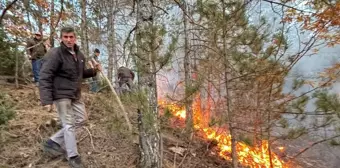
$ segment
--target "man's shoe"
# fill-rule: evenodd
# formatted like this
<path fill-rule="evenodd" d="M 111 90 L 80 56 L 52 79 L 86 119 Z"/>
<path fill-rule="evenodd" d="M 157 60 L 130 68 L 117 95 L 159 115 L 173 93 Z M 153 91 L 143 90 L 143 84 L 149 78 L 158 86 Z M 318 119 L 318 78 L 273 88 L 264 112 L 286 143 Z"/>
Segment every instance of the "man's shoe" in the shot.
<path fill-rule="evenodd" d="M 50 139 L 46 141 L 43 145 L 43 150 L 45 154 L 52 158 L 55 158 L 65 154 L 65 152 L 61 147 L 60 145 Z"/>
<path fill-rule="evenodd" d="M 73 168 L 84 168 L 83 163 L 82 165 L 81 157 L 79 156 L 74 156 L 76 157 L 71 157 L 68 162 L 70 167 Z"/>

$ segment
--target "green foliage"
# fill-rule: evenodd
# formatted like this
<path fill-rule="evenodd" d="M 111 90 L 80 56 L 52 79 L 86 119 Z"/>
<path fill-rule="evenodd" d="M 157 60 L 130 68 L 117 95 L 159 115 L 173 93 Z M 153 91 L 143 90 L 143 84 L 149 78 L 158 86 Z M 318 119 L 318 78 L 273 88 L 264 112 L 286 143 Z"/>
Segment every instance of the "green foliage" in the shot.
<path fill-rule="evenodd" d="M 163 116 L 168 119 L 173 117 L 173 114 L 172 114 L 170 109 L 169 108 L 165 108 L 164 111 L 164 115 Z"/>
<path fill-rule="evenodd" d="M 247 135 L 241 134 L 240 136 L 239 134 L 238 140 L 248 145 L 249 146 L 253 146 L 254 144 L 251 138 L 250 139 Z"/>
<path fill-rule="evenodd" d="M 313 98 L 317 99 L 316 100 L 315 103 L 314 103 L 318 111 L 327 112 L 332 112 L 337 114 L 340 119 L 340 102 L 338 97 L 337 94 L 333 93 L 328 93 L 327 90 L 319 90 L 321 91 L 317 91 L 313 94 Z"/>
<path fill-rule="evenodd" d="M 304 127 L 299 127 L 297 128 L 292 128 L 288 131 L 287 135 L 285 135 L 281 138 L 286 139 L 296 139 L 302 136 L 303 135 L 308 133 L 307 129 Z"/>
<path fill-rule="evenodd" d="M 310 98 L 307 96 L 305 95 L 301 97 L 292 102 L 291 106 L 290 107 L 292 111 L 292 112 L 297 113 L 301 113 L 301 114 L 305 112 L 305 109 L 308 102 Z"/>
<path fill-rule="evenodd" d="M 335 146 L 340 146 L 340 141 L 338 141 L 334 139 L 333 138 L 330 142 L 330 145 Z"/>
<path fill-rule="evenodd" d="M 163 68 L 163 66 L 167 65 L 170 61 L 172 57 L 176 50 L 176 48 L 178 41 L 178 36 L 172 36 L 171 39 L 172 39 L 170 45 L 169 43 L 168 48 L 165 54 L 163 55 L 165 56 L 160 56 L 158 59 L 159 69 Z"/>
<path fill-rule="evenodd" d="M 217 119 L 214 117 L 212 117 L 208 124 L 210 126 L 208 127 L 221 126 L 222 124 L 222 120 L 221 119 Z"/>
<path fill-rule="evenodd" d="M 288 128 L 289 125 L 287 119 L 283 118 L 281 118 L 278 123 L 280 127 L 284 128 Z"/>
<path fill-rule="evenodd" d="M 18 46 L 7 41 L 8 38 L 3 30 L 0 27 L 0 75 L 14 75 L 15 73 L 15 57 L 16 51 L 18 55 L 19 53 L 19 67 L 21 67 L 23 63 L 24 59 L 22 56 L 24 54 L 18 52 L 17 49 Z"/>
<path fill-rule="evenodd" d="M 286 137 L 284 138 L 291 139 L 296 139 L 303 135 L 307 133 L 307 132 L 306 128 L 302 127 L 298 127 L 300 128 L 295 128 L 294 130 L 294 128 L 289 130 L 289 131 Z"/>
<path fill-rule="evenodd" d="M 0 93 L 0 125 L 3 125 L 7 124 L 9 120 L 13 119 L 15 117 L 14 104 L 8 97 L 8 95 L 4 93 Z"/>
<path fill-rule="evenodd" d="M 304 85 L 305 81 L 304 79 L 294 79 L 292 89 L 294 90 L 298 90 L 300 88 Z"/>

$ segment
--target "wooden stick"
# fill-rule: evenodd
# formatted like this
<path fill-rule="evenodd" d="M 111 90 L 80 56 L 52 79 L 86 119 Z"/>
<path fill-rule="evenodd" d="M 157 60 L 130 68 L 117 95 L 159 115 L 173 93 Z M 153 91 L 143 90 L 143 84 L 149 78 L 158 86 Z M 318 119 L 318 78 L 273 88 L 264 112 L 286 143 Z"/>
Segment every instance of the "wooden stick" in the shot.
<path fill-rule="evenodd" d="M 94 143 L 93 142 L 92 135 L 88 128 L 84 126 L 82 127 L 87 131 L 89 136 L 90 136 L 90 140 L 93 150 L 95 151 Z"/>
<path fill-rule="evenodd" d="M 131 134 L 132 132 L 132 127 L 131 122 L 130 122 L 128 117 L 127 112 L 126 112 L 124 107 L 123 104 L 122 104 L 120 99 L 113 87 L 111 83 L 108 78 L 104 75 L 102 71 L 100 71 L 102 76 L 104 77 L 109 86 L 117 101 L 122 111 L 123 111 L 124 117 L 126 121 L 128 128 Z M 92 61 L 97 64 L 98 64 L 94 58 L 92 58 Z"/>

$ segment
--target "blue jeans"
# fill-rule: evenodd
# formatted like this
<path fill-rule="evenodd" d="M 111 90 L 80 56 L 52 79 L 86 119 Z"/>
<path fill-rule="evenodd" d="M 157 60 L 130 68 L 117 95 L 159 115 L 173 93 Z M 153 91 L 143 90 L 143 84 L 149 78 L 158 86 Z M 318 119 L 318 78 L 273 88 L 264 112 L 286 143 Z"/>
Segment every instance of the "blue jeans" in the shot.
<path fill-rule="evenodd" d="M 41 66 L 41 59 L 34 59 L 36 60 L 32 60 L 32 67 L 34 78 L 34 82 L 39 82 L 39 73 Z"/>
<path fill-rule="evenodd" d="M 92 78 L 91 87 L 90 91 L 91 90 L 93 92 L 97 92 L 98 90 L 98 86 L 97 79 L 96 78 Z"/>

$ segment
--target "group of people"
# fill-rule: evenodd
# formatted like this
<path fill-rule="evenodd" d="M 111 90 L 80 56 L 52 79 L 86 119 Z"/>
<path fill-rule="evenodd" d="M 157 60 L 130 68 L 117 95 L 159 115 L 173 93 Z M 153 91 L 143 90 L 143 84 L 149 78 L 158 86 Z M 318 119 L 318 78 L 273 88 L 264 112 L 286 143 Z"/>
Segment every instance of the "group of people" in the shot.
<path fill-rule="evenodd" d="M 28 58 L 31 60 L 32 68 L 34 82 L 38 87 L 39 85 L 39 74 L 41 67 L 42 63 L 42 59 L 47 52 L 47 51 L 50 47 L 49 43 L 44 43 L 42 38 L 42 34 L 39 32 L 34 33 L 34 37 L 28 40 L 26 49 L 27 49 Z M 133 81 L 135 76 L 133 72 L 128 68 L 127 68 L 123 66 L 118 69 L 117 77 L 118 75 L 118 81 L 119 87 L 118 89 L 122 87 L 125 84 L 131 89 L 133 85 Z M 93 55 L 88 62 L 88 64 L 92 69 L 96 63 L 99 63 L 100 50 L 96 48 Z M 93 77 L 92 76 L 92 80 L 90 83 L 90 90 L 93 94 L 94 93 L 98 92 L 98 84 L 99 76 L 97 75 Z"/>
<path fill-rule="evenodd" d="M 76 34 L 73 27 L 63 27 L 60 34 L 61 42 L 59 47 L 55 47 L 48 50 L 42 41 L 42 34 L 36 33 L 33 39 L 29 40 L 27 44 L 28 55 L 32 62 L 32 66 L 34 78 L 34 82 L 39 86 L 40 98 L 41 103 L 46 110 L 51 111 L 53 103 L 55 105 L 57 112 L 62 123 L 63 128 L 50 137 L 43 145 L 43 150 L 46 155 L 55 158 L 66 154 L 70 167 L 75 168 L 80 168 L 84 167 L 77 148 L 76 133 L 76 129 L 82 127 L 88 118 L 85 108 L 85 106 L 81 98 L 81 84 L 83 79 L 90 78 L 93 80 L 91 90 L 95 92 L 97 91 L 97 84 L 98 80 L 97 75 L 99 71 L 102 71 L 102 67 L 99 63 L 98 57 L 101 53 L 97 48 L 94 52 L 93 59 L 89 60 L 90 68 L 86 68 L 84 54 L 80 51 L 79 47 L 76 43 Z M 121 86 L 125 83 L 130 87 L 132 87 L 134 76 L 133 72 L 129 68 L 121 67 L 118 71 L 119 85 Z"/>

